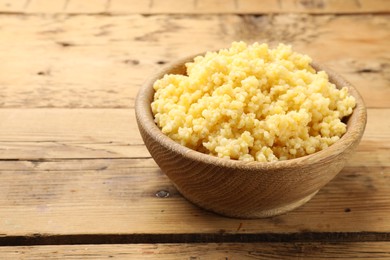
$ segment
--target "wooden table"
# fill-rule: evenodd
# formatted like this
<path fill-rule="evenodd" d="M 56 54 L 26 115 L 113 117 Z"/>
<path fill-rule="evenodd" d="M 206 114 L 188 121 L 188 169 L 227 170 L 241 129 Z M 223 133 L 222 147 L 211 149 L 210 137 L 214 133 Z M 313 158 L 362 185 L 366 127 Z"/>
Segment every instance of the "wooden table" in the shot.
<path fill-rule="evenodd" d="M 329 258 L 390 258 L 390 0 L 269 0 L 265 1 L 247 0 L 187 0 L 183 1 L 165 0 L 0 0 L 0 258 L 101 258 L 112 257 L 142 259 L 204 259 Z M 228 46 L 234 40 L 290 43 L 298 51 L 304 52 L 338 72 L 354 84 L 364 97 L 368 110 L 368 125 L 360 146 L 343 171 L 307 204 L 287 214 L 267 219 L 249 220 L 225 218 L 202 210 L 186 201 L 175 189 L 151 158 L 140 137 L 135 121 L 134 100 L 137 90 L 145 79 L 164 64 L 182 56 Z"/>

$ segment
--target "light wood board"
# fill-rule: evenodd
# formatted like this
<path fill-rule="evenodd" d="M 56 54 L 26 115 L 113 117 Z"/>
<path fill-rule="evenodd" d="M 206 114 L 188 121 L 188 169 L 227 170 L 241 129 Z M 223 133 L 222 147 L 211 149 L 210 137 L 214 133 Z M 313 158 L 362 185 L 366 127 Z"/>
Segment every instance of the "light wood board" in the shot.
<path fill-rule="evenodd" d="M 342 243 L 251 243 L 247 244 L 239 243 L 217 244 L 213 243 L 207 244 L 148 244 L 126 245 L 86 245 L 52 246 L 7 247 L 0 247 L 0 254 L 7 259 L 24 258 L 27 254 L 30 259 L 101 259 L 105 258 L 116 259 L 160 259 L 164 260 L 187 259 L 193 260 L 212 259 L 218 260 L 241 259 L 267 259 L 284 257 L 290 259 L 349 259 L 353 260 L 358 259 L 386 259 L 390 258 L 390 242 L 370 242 L 348 243 Z"/>
<path fill-rule="evenodd" d="M 0 259 L 112 258 L 127 259 L 265 259 L 271 258 L 308 259 L 330 258 L 355 259 L 390 259 L 390 116 L 390 52 L 390 0 L 263 0 L 185 0 L 181 1 L 165 0 L 0 0 Z M 225 47 L 237 40 L 292 44 L 295 50 L 306 53 L 343 76 L 357 87 L 369 107 L 367 128 L 361 144 L 342 172 L 305 205 L 287 214 L 267 219 L 249 220 L 225 218 L 198 208 L 184 199 L 150 157 L 138 132 L 133 111 L 135 95 L 146 78 L 165 64 L 184 56 Z"/>
<path fill-rule="evenodd" d="M 250 14 L 273 13 L 308 13 L 315 14 L 338 13 L 342 14 L 359 13 L 386 13 L 390 12 L 390 4 L 388 0 L 345 0 L 341 1 L 337 0 L 310 0 L 267 0 L 263 1 L 249 0 L 184 0 L 180 1 L 168 0 L 90 0 L 86 1 L 80 0 L 0 0 L 0 12 L 7 13 L 35 14 L 48 13 L 89 14 L 99 14 L 103 15 L 140 13 L 145 14 L 158 14 L 162 13 L 167 14 L 202 14 L 207 13 L 214 14 L 227 13 Z"/>
<path fill-rule="evenodd" d="M 66 159 L 137 158 L 151 157 L 149 153 L 143 144 L 135 119 L 134 109 L 46 109 L 0 109 L 0 159 L 35 160 L 55 159 L 62 158 Z M 358 152 L 375 159 L 378 154 L 371 152 L 378 150 L 386 152 L 390 145 L 390 130 L 389 109 L 368 109 L 368 123 Z M 387 158 L 379 158 L 377 162 L 386 163 Z M 357 164 L 361 154 L 357 154 L 356 159 Z M 370 161 L 364 160 L 362 166 Z"/>
<path fill-rule="evenodd" d="M 0 108 L 130 108 L 134 106 L 134 98 L 141 84 L 156 70 L 164 64 L 185 56 L 229 46 L 232 41 L 244 40 L 250 43 L 255 41 L 263 42 L 292 44 L 295 50 L 309 54 L 313 59 L 324 64 L 340 74 L 356 86 L 363 96 L 368 107 L 388 107 L 390 103 L 390 53 L 388 49 L 390 38 L 390 15 L 351 15 L 345 16 L 325 15 L 317 16 L 290 14 L 273 16 L 225 15 L 176 16 L 164 15 L 143 16 L 139 15 L 113 16 L 68 16 L 64 15 L 32 16 L 15 15 L 7 16 L 0 16 L 1 31 L 0 36 Z"/>
<path fill-rule="evenodd" d="M 307 204 L 287 214 L 267 219 L 248 220 L 225 218 L 198 208 L 187 201 L 180 195 L 161 171 L 151 161 L 139 160 L 106 160 L 58 160 L 54 162 L 27 162 L 23 161 L 11 164 L 3 163 L 0 178 L 0 204 L 1 236 L 31 236 L 35 234 L 46 236 L 61 235 L 59 236 L 74 235 L 81 236 L 87 234 L 97 235 L 104 234 L 113 235 L 124 234 L 129 236 L 142 235 L 141 239 L 162 235 L 159 239 L 168 239 L 171 234 L 179 235 L 174 239 L 185 238 L 199 240 L 209 237 L 217 240 L 222 239 L 224 234 L 256 234 L 255 239 L 264 240 L 271 239 L 271 235 L 297 233 L 299 239 L 310 240 L 330 238 L 343 240 L 343 236 L 334 233 L 360 232 L 360 238 L 370 239 L 373 233 L 390 232 L 390 224 L 388 220 L 390 213 L 389 187 L 390 165 L 360 167 L 348 166 Z M 169 197 L 161 198 L 155 195 L 162 190 L 169 193 Z M 353 239 L 347 234 L 344 239 Z M 317 233 L 313 235 L 307 234 L 312 232 Z M 378 237 L 386 238 L 385 234 Z"/>
<path fill-rule="evenodd" d="M 1 234 L 8 236 L 19 236 L 36 234 L 141 234 L 218 233 L 222 232 L 265 234 L 269 232 L 279 233 L 306 232 L 390 232 L 390 206 L 388 192 L 390 188 L 390 157 L 389 151 L 390 130 L 389 109 L 368 109 L 369 122 L 361 144 L 343 172 L 322 190 L 306 205 L 288 214 L 264 220 L 241 220 L 224 218 L 197 208 L 185 200 L 176 190 L 149 156 L 138 135 L 132 109 L 74 109 L 0 109 L 1 122 L 0 203 Z M 155 194 L 163 189 L 171 194 L 168 198 L 158 198 Z"/>

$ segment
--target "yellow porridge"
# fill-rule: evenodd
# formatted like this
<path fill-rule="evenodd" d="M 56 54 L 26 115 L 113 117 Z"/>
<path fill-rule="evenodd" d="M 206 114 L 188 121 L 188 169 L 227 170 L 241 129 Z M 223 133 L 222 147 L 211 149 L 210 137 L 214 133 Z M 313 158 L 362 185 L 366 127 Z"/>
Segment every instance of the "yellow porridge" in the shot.
<path fill-rule="evenodd" d="M 215 156 L 239 160 L 266 162 L 296 158 L 322 150 L 336 142 L 346 131 L 346 124 L 341 121 L 342 118 L 351 114 L 355 105 L 355 99 L 349 95 L 346 87 L 339 90 L 335 85 L 329 82 L 327 74 L 322 71 L 316 72 L 310 65 L 311 60 L 309 56 L 293 52 L 290 46 L 281 44 L 274 49 L 270 49 L 267 44 L 258 44 L 248 45 L 243 42 L 234 42 L 229 49 L 223 49 L 217 52 L 208 52 L 203 56 L 197 56 L 193 62 L 186 63 L 187 75 L 166 75 L 154 83 L 155 95 L 151 106 L 157 124 L 165 134 L 177 142 L 192 149 Z"/>

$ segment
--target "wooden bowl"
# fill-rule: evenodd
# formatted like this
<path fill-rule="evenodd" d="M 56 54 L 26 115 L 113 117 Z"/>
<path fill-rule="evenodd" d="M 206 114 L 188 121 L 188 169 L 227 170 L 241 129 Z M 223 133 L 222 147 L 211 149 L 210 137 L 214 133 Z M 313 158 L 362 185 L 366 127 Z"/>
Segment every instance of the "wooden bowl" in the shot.
<path fill-rule="evenodd" d="M 317 64 L 312 64 L 316 70 L 325 70 L 328 74 L 331 82 L 339 86 L 347 86 L 350 94 L 355 97 L 357 104 L 352 114 L 347 120 L 347 131 L 340 140 L 326 149 L 304 157 L 283 161 L 262 163 L 258 162 L 247 162 L 224 159 L 201 153 L 178 144 L 163 133 L 155 123 L 151 108 L 151 104 L 154 94 L 153 83 L 167 74 L 186 74 L 184 63 L 191 61 L 196 56 L 192 56 L 169 65 L 151 77 L 142 87 L 137 95 L 135 108 L 137 121 L 140 132 L 147 148 L 158 165 L 169 178 L 181 194 L 190 201 L 203 208 L 229 217 L 252 218 L 269 217 L 287 212 L 302 205 L 311 199 L 318 191 L 338 174 L 346 163 L 347 159 L 360 142 L 366 123 L 366 110 L 363 100 L 355 88 L 341 77 Z"/>

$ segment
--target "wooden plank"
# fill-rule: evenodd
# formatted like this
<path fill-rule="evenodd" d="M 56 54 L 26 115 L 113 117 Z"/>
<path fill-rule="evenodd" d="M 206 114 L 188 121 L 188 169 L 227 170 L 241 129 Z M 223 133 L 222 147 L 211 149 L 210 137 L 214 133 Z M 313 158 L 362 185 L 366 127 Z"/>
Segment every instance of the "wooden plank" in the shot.
<path fill-rule="evenodd" d="M 0 4 L 0 12 L 54 13 L 63 13 L 86 14 L 94 14 L 104 12 L 111 14 L 133 14 L 137 13 L 150 14 L 162 13 L 167 14 L 205 14 L 209 13 L 216 14 L 253 14 L 276 13 L 300 13 L 323 14 L 333 13 L 338 14 L 363 13 L 386 13 L 390 12 L 390 4 L 388 0 L 345 0 L 341 1 L 337 0 L 269 0 L 264 1 L 248 0 L 231 0 L 227 1 L 217 0 L 186 0 L 182 1 L 162 0 L 141 0 L 137 1 L 131 0 L 93 0 L 88 1 L 74 0 L 54 0 L 50 1 L 28 0 L 32 2 L 37 1 L 41 4 L 39 5 L 30 6 L 26 0 L 19 0 L 15 2 L 24 2 L 22 5 L 10 3 L 16 1 L 2 0 L 4 4 Z M 69 2 L 69 8 L 57 9 L 53 9 L 47 6 L 58 5 L 63 5 L 65 2 Z"/>
<path fill-rule="evenodd" d="M 22 159 L 32 160 L 66 158 L 71 159 L 86 158 L 144 158 L 150 156 L 143 144 L 135 119 L 135 113 L 133 109 L 0 109 L 0 159 Z M 389 109 L 368 109 L 368 124 L 359 150 L 369 157 L 376 156 L 372 151 L 381 147 L 385 149 L 390 149 L 390 128 Z"/>
<path fill-rule="evenodd" d="M 69 2 L 64 11 L 67 13 L 76 14 L 93 14 L 106 12 L 108 7 L 109 1 L 107 0 L 90 0 L 86 1 L 82 0 L 69 0 Z"/>
<path fill-rule="evenodd" d="M 218 260 L 235 259 L 269 259 L 273 258 L 280 259 L 347 259 L 386 259 L 390 258 L 390 242 L 366 242 L 348 243 L 343 243 L 254 243 L 235 243 L 217 244 L 213 243 L 207 244 L 161 244 L 113 245 L 99 245 L 37 246 L 21 247 L 23 246 L 7 247 L 0 247 L 0 254 L 7 259 L 22 258 L 28 257 L 30 259 L 77 259 L 81 258 L 86 259 L 106 258 L 121 259 L 165 259 L 169 260 L 182 259 L 214 259 Z"/>
<path fill-rule="evenodd" d="M 54 13 L 59 13 L 64 12 L 67 6 L 69 1 L 65 0 L 54 0 L 56 1 L 50 0 L 29 0 L 29 5 L 25 8 L 24 12 L 28 14 L 43 13 L 47 14 Z"/>
<path fill-rule="evenodd" d="M 152 6 L 147 13 L 160 13 L 164 14 L 168 13 L 179 14 L 203 14 L 207 13 L 216 14 L 255 14 L 278 13 L 298 13 L 321 14 L 337 13 L 340 14 L 363 13 L 386 13 L 390 12 L 390 2 L 386 0 L 361 0 L 357 1 L 353 0 L 345 0 L 341 1 L 337 0 L 281 0 L 283 1 L 273 0 L 260 1 L 252 0 L 231 0 L 227 1 L 219 0 L 187 0 L 178 7 L 176 3 L 168 4 L 163 4 L 164 0 L 154 0 Z M 128 0 L 112 0 L 115 2 L 125 2 Z"/>
<path fill-rule="evenodd" d="M 235 5 L 236 9 L 243 13 L 257 13 L 255 12 L 264 13 L 273 13 L 284 12 L 281 10 L 287 10 L 284 5 L 289 1 L 283 1 L 267 0 L 263 1 L 251 0 L 248 0 L 244 1 L 235 1 Z M 291 13 L 294 8 L 289 10 Z"/>
<path fill-rule="evenodd" d="M 238 7 L 238 1 L 230 0 L 226 1 L 222 0 L 218 0 L 208 1 L 199 0 L 194 2 L 194 10 L 196 10 L 196 12 L 205 13 L 209 12 L 214 13 L 226 12 L 228 13 L 232 12 L 237 11 Z"/>
<path fill-rule="evenodd" d="M 217 0 L 215 2 L 214 0 L 206 2 L 197 0 L 184 0 L 180 1 L 170 0 L 154 0 L 149 2 L 149 6 L 148 13 L 159 14 L 171 13 L 184 14 L 184 13 L 189 14 L 193 13 L 193 14 L 197 13 L 198 14 L 203 12 L 208 14 L 209 12 L 214 13 L 215 11 L 211 11 L 208 7 L 199 9 L 199 4 L 202 6 L 208 3 L 212 5 L 217 5 L 221 13 L 227 10 L 227 6 L 232 11 L 232 0 L 225 1 L 225 3 L 219 4 Z M 127 0 L 125 0 L 114 1 L 117 2 L 123 2 Z M 112 9 L 113 13 L 116 12 Z"/>
<path fill-rule="evenodd" d="M 229 46 L 232 41 L 241 39 L 250 42 L 282 42 L 293 44 L 295 50 L 307 53 L 316 60 L 327 65 L 351 81 L 360 91 L 369 107 L 389 107 L 390 85 L 390 55 L 387 50 L 390 39 L 390 15 L 374 16 L 318 16 L 296 15 L 264 16 L 257 17 L 251 16 L 147 16 L 132 15 L 114 17 L 104 16 L 0 16 L 0 23 L 4 25 L 0 37 L 0 89 L 0 108 L 9 108 L 63 107 L 70 108 L 130 108 L 134 106 L 134 98 L 139 87 L 151 73 L 159 68 L 165 63 L 187 55 Z M 200 39 L 194 44 L 188 42 L 193 38 Z M 22 26 L 26 22 L 30 26 Z"/>
<path fill-rule="evenodd" d="M 303 0 L 295 1 L 292 0 L 288 1 L 281 1 L 282 9 L 287 10 L 293 10 L 298 13 L 314 13 L 318 14 L 323 13 L 331 13 L 335 12 L 346 13 L 360 13 L 365 11 L 370 12 L 375 12 L 377 11 L 387 13 L 390 11 L 390 2 L 386 0 L 377 0 L 373 1 L 365 0 L 357 0 L 359 1 L 351 0 L 344 1 L 334 0 L 329 0 L 325 1 L 319 0 Z"/>
<path fill-rule="evenodd" d="M 26 4 L 26 0 L 0 0 L 0 13 L 19 13 L 24 11 L 25 9 Z"/>
<path fill-rule="evenodd" d="M 1 123 L 0 136 L 0 159 L 25 159 L 54 158 L 96 158 L 151 157 L 144 146 L 137 127 L 135 119 L 135 114 L 133 109 L 90 109 L 86 110 L 80 109 L 76 110 L 64 109 L 33 109 L 29 110 L 17 109 L 2 109 L 0 112 Z"/>
<path fill-rule="evenodd" d="M 126 111 L 114 110 L 107 112 L 88 110 L 60 110 L 34 109 L 32 114 L 27 110 L 11 110 L 9 117 L 2 121 L 0 139 L 4 140 L 9 136 L 8 143 L 17 143 L 24 139 L 14 157 L 0 161 L 0 207 L 1 233 L 4 239 L 11 236 L 29 236 L 35 234 L 52 235 L 75 235 L 76 239 L 83 235 L 113 234 L 136 235 L 142 235 L 144 240 L 153 235 L 164 235 L 159 239 L 168 239 L 171 234 L 205 234 L 197 238 L 223 239 L 225 234 L 254 234 L 256 239 L 264 240 L 272 238 L 272 234 L 293 234 L 300 239 L 324 239 L 334 236 L 339 232 L 357 232 L 366 239 L 373 232 L 390 233 L 390 195 L 390 146 L 390 122 L 387 109 L 370 109 L 368 116 L 369 121 L 364 138 L 356 154 L 350 159 L 347 167 L 309 202 L 302 207 L 285 215 L 261 220 L 243 220 L 226 218 L 201 210 L 184 199 L 150 158 L 130 159 L 140 157 L 136 154 L 122 153 L 127 159 L 115 159 L 119 153 L 113 148 L 109 147 L 114 153 L 110 159 L 92 159 L 107 154 L 101 147 L 95 151 L 76 152 L 74 158 L 78 156 L 91 159 L 54 159 L 61 154 L 49 147 L 37 147 L 36 156 L 32 150 L 29 156 L 24 152 L 26 139 L 31 138 L 31 143 L 37 142 L 37 138 L 47 138 L 51 136 L 72 148 L 71 140 L 80 140 L 86 142 L 88 147 L 96 142 L 115 140 L 119 144 L 129 141 L 120 133 L 125 133 L 130 137 L 136 133 L 129 130 L 130 123 L 115 123 L 125 120 Z M 94 127 L 79 122 L 89 122 L 93 125 L 98 126 L 106 124 L 113 129 L 96 127 L 99 131 L 94 131 Z M 170 195 L 166 198 L 155 197 L 159 191 L 167 191 Z M 51 124 L 43 121 L 52 121 L 54 117 L 59 119 Z M 34 156 L 35 160 L 23 160 L 23 156 L 30 158 Z M 37 126 L 36 122 L 42 122 L 43 126 Z M 2 150 L 6 152 L 7 146 L 2 146 Z"/>
<path fill-rule="evenodd" d="M 128 0 L 122 0 L 118 1 L 111 1 L 110 3 L 108 12 L 115 14 L 135 14 L 144 13 L 144 14 L 148 13 L 151 6 L 152 1 Z M 180 4 L 184 1 L 176 1 L 176 4 Z"/>
<path fill-rule="evenodd" d="M 60 160 L 47 169 L 45 163 L 33 162 L 24 162 L 25 170 L 1 170 L 0 179 L 0 207 L 1 233 L 0 242 L 14 241 L 11 237 L 36 235 L 51 236 L 61 236 L 74 235 L 73 239 L 75 243 L 85 235 L 127 235 L 126 239 L 133 241 L 138 238 L 144 241 L 152 241 L 157 237 L 162 242 L 173 238 L 169 235 L 175 235 L 178 240 L 194 239 L 197 243 L 204 239 L 214 241 L 223 240 L 227 235 L 254 234 L 253 239 L 262 241 L 278 239 L 277 234 L 285 234 L 284 239 L 288 239 L 290 233 L 293 239 L 303 240 L 352 239 L 339 233 L 354 232 L 354 237 L 367 240 L 377 232 L 390 233 L 390 222 L 388 218 L 390 211 L 389 188 L 390 166 L 360 167 L 347 166 L 337 177 L 321 190 L 313 199 L 303 206 L 287 214 L 267 219 L 250 220 L 226 218 L 203 210 L 191 204 L 182 197 L 158 168 L 133 167 L 131 161 L 126 165 L 122 162 L 117 166 L 117 160 L 112 160 L 64 162 Z M 169 192 L 169 197 L 160 198 L 155 195 L 162 191 Z M 240 236 L 229 239 L 246 239 Z"/>

